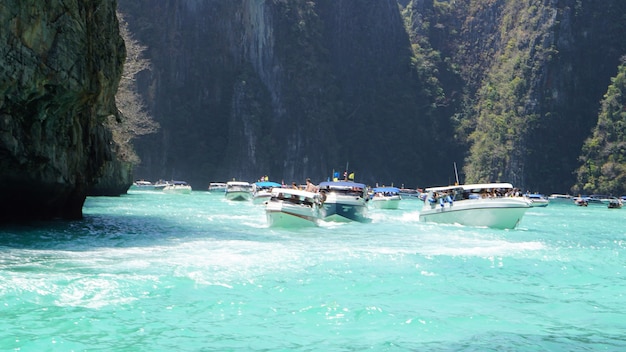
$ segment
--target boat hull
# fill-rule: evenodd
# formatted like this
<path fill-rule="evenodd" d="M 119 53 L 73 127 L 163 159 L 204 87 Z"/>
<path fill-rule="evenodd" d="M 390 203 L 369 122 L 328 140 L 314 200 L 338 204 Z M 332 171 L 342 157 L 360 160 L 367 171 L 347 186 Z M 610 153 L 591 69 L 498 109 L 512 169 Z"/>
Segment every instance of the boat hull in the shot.
<path fill-rule="evenodd" d="M 541 200 L 531 199 L 530 202 L 531 207 L 546 207 L 549 205 L 549 201 L 547 200 Z"/>
<path fill-rule="evenodd" d="M 252 193 L 248 191 L 227 191 L 225 194 L 226 199 L 232 201 L 248 201 L 252 199 Z"/>
<path fill-rule="evenodd" d="M 297 205 L 287 204 L 283 202 L 268 202 L 266 206 L 266 215 L 268 223 L 270 227 L 313 227 L 318 225 L 319 213 L 317 209 L 302 205 Z"/>
<path fill-rule="evenodd" d="M 323 203 L 322 210 L 322 217 L 325 221 L 346 222 L 354 221 L 361 222 L 368 222 L 372 221 L 367 217 L 367 205 L 365 201 L 362 197 L 336 195 L 331 192 Z"/>
<path fill-rule="evenodd" d="M 458 224 L 467 226 L 486 227 L 502 229 L 513 229 L 519 224 L 525 213 L 530 207 L 529 203 L 522 199 L 508 198 L 486 198 L 484 199 L 478 199 L 462 200 L 451 203 L 444 203 L 442 207 L 440 203 L 430 204 L 426 202 L 419 216 L 420 221 L 450 224 Z"/>

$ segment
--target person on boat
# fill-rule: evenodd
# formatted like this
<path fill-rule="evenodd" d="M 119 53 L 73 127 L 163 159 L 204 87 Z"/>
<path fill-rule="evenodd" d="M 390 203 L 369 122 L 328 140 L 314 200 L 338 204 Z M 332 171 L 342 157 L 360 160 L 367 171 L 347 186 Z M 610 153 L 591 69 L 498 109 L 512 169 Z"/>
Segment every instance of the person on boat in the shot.
<path fill-rule="evenodd" d="M 292 188 L 295 189 L 299 189 L 296 183 L 297 182 L 292 182 Z"/>
<path fill-rule="evenodd" d="M 309 192 L 313 192 L 313 193 L 317 192 L 317 187 L 311 182 L 310 178 L 307 178 L 306 181 L 306 186 L 305 191 Z"/>

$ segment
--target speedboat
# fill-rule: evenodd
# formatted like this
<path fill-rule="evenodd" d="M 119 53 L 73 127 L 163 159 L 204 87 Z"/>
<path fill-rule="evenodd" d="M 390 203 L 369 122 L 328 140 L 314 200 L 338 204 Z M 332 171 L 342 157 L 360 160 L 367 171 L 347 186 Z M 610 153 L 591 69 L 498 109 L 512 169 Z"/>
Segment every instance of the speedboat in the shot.
<path fill-rule="evenodd" d="M 192 190 L 192 188 L 187 182 L 183 181 L 172 181 L 163 187 L 163 192 L 167 193 L 180 194 L 190 194 Z"/>
<path fill-rule="evenodd" d="M 290 227 L 317 226 L 320 215 L 320 201 L 319 194 L 291 188 L 273 188 L 271 192 L 271 197 L 267 202 L 265 208 L 267 220 L 271 227 Z"/>
<path fill-rule="evenodd" d="M 524 198 L 528 201 L 530 202 L 530 206 L 533 207 L 545 207 L 549 205 L 549 201 L 548 198 L 541 194 L 533 193 L 535 194 L 526 193 L 528 194 L 524 194 Z"/>
<path fill-rule="evenodd" d="M 369 201 L 370 205 L 375 208 L 382 209 L 398 209 L 401 198 L 400 191 L 397 187 L 376 187 L 372 189 L 372 194 Z"/>
<path fill-rule="evenodd" d="M 573 196 L 565 194 L 551 194 L 548 198 L 548 199 L 550 203 L 559 204 L 573 204 L 574 202 Z"/>
<path fill-rule="evenodd" d="M 583 196 L 574 197 L 573 200 L 574 204 L 578 206 L 582 206 L 584 207 L 588 206 L 590 197 L 585 195 Z"/>
<path fill-rule="evenodd" d="M 227 185 L 226 183 L 222 182 L 210 182 L 208 189 L 209 192 L 216 193 L 223 193 L 226 191 Z"/>
<path fill-rule="evenodd" d="M 248 201 L 252 199 L 252 186 L 249 182 L 243 181 L 227 181 L 227 187 L 225 192 L 225 196 L 227 200 L 236 201 Z"/>
<path fill-rule="evenodd" d="M 427 195 L 424 201 L 424 205 L 419 214 L 420 221 L 471 226 L 505 229 L 513 229 L 518 225 L 526 211 L 530 208 L 530 203 L 522 197 L 510 197 L 514 187 L 509 183 L 487 183 L 485 184 L 469 184 L 426 188 Z"/>
<path fill-rule="evenodd" d="M 254 204 L 262 204 L 268 201 L 271 196 L 271 192 L 273 188 L 280 188 L 282 185 L 276 182 L 268 181 L 260 181 L 252 184 L 252 198 Z"/>
<path fill-rule="evenodd" d="M 573 198 L 576 205 L 583 206 L 593 206 L 591 205 L 610 206 L 611 201 L 614 197 L 605 195 L 594 194 L 590 195 L 584 195 Z"/>
<path fill-rule="evenodd" d="M 134 190 L 154 190 L 155 188 L 154 184 L 152 182 L 148 181 L 141 179 L 143 180 L 137 180 L 132 184 L 131 189 Z"/>
<path fill-rule="evenodd" d="M 590 195 L 587 201 L 589 205 L 596 205 L 607 206 L 610 204 L 611 200 L 613 197 L 611 196 L 595 194 L 591 194 L 593 195 Z"/>
<path fill-rule="evenodd" d="M 366 188 L 365 184 L 348 181 L 327 181 L 319 184 L 318 188 L 322 199 L 322 218 L 327 221 L 350 222 L 348 221 L 369 222 L 372 220 L 367 217 L 367 199 Z"/>
<path fill-rule="evenodd" d="M 168 181 L 166 181 L 161 179 L 159 180 L 153 184 L 155 190 L 162 190 L 172 182 Z"/>
<path fill-rule="evenodd" d="M 416 199 L 420 199 L 421 194 L 422 194 L 421 189 L 420 189 L 419 189 L 399 188 L 399 193 L 402 199 L 411 199 L 413 198 Z"/>
<path fill-rule="evenodd" d="M 611 209 L 618 209 L 622 207 L 623 203 L 622 199 L 620 198 L 614 197 L 610 197 L 609 199 L 608 208 Z"/>

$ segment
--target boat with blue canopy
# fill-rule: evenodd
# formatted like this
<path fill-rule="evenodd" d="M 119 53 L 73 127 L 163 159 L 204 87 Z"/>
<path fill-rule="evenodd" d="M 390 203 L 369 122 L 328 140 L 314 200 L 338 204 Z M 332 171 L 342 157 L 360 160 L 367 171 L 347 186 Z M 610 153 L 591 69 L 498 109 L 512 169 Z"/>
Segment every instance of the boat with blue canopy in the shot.
<path fill-rule="evenodd" d="M 253 204 L 263 204 L 267 202 L 270 198 L 272 189 L 276 188 L 280 188 L 283 186 L 279 183 L 270 181 L 259 181 L 252 184 L 252 188 Z"/>
<path fill-rule="evenodd" d="M 402 198 L 400 194 L 400 189 L 395 187 L 376 187 L 372 189 L 372 194 L 370 198 L 370 203 L 372 207 L 380 209 L 398 209 L 400 202 Z"/>

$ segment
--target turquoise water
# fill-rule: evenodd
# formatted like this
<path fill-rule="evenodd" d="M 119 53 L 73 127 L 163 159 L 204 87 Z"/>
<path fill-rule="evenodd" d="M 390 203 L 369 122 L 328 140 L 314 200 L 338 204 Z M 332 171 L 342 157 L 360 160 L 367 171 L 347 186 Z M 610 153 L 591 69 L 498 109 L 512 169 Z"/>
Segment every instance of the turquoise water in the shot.
<path fill-rule="evenodd" d="M 153 192 L 137 192 L 116 198 L 87 198 L 84 209 L 85 219 L 77 222 L 55 222 L 0 228 L 0 350 L 15 351 L 395 351 L 519 351 L 626 350 L 626 231 L 624 227 L 626 209 L 559 205 L 530 209 L 516 230 L 499 230 L 430 224 L 418 222 L 419 201 L 403 200 L 399 210 L 370 210 L 371 223 L 324 224 L 320 227 L 295 230 L 267 228 L 263 206 L 225 201 L 222 195 L 194 191 L 191 195 L 169 195 Z"/>

